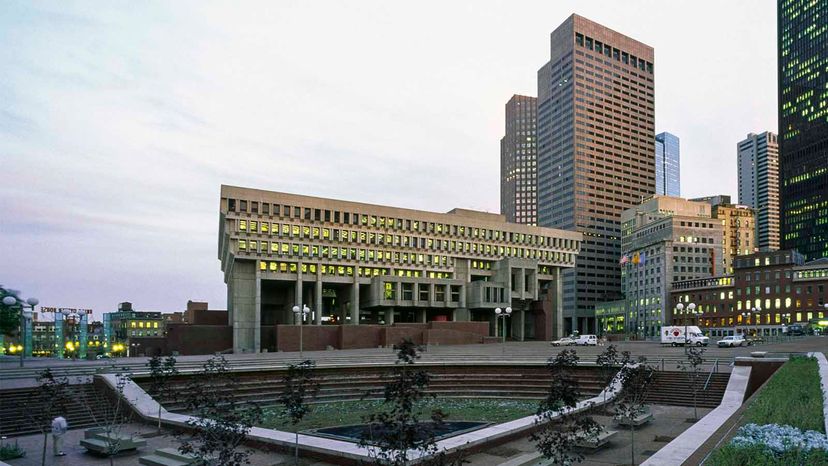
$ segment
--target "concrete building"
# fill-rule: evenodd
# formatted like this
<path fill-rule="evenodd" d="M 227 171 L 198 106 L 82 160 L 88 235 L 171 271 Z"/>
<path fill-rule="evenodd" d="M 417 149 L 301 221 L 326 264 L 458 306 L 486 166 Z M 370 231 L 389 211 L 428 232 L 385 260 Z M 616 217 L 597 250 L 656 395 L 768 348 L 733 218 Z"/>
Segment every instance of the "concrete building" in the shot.
<path fill-rule="evenodd" d="M 677 197 L 681 197 L 680 182 L 680 141 L 678 137 L 668 132 L 663 132 L 655 136 L 655 161 L 656 189 L 655 194 Z"/>
<path fill-rule="evenodd" d="M 778 0 L 778 87 L 780 146 L 782 244 L 785 249 L 796 249 L 810 259 L 828 257 L 828 196 L 828 29 L 825 24 L 828 13 L 828 3 L 824 0 Z"/>
<path fill-rule="evenodd" d="M 104 330 L 107 340 L 111 343 L 119 343 L 124 345 L 128 356 L 136 356 L 150 353 L 152 348 L 162 347 L 165 334 L 166 319 L 160 311 L 138 311 L 133 309 L 132 303 L 123 302 L 118 304 L 118 311 L 104 314 Z"/>
<path fill-rule="evenodd" d="M 756 217 L 756 243 L 760 250 L 765 251 L 778 250 L 780 245 L 779 214 L 779 153 L 776 133 L 765 132 L 757 135 L 753 133 L 748 134 L 747 138 L 737 143 L 738 161 L 738 192 L 739 204 L 745 205 L 754 209 Z"/>
<path fill-rule="evenodd" d="M 696 304 L 696 312 L 692 314 L 685 309 L 683 313 L 675 312 L 673 320 L 674 325 L 698 325 L 712 336 L 717 337 L 740 333 L 754 335 L 773 335 L 782 334 L 785 327 L 791 324 L 807 325 L 824 329 L 828 324 L 825 319 L 828 314 L 828 260 L 822 259 L 806 263 L 803 255 L 793 250 L 779 250 L 736 257 L 733 274 L 702 279 L 697 279 L 674 282 L 671 293 L 670 304 L 674 310 L 679 302 L 686 306 L 690 303 Z"/>
<path fill-rule="evenodd" d="M 561 334 L 561 270 L 573 267 L 582 241 L 581 233 L 508 223 L 502 215 L 460 209 L 437 213 L 229 186 L 221 187 L 218 255 L 228 288 L 228 318 L 233 330 L 233 347 L 235 352 L 255 352 L 279 348 L 279 326 L 300 323 L 291 308 L 306 305 L 313 311 L 306 322 L 316 327 L 335 325 L 350 327 L 366 324 L 386 326 L 397 323 L 470 322 L 485 323 L 495 334 L 495 308 L 511 306 L 516 312 L 507 321 L 507 333 L 517 339 L 550 339 Z"/>
<path fill-rule="evenodd" d="M 755 240 L 756 236 L 755 225 L 755 215 L 754 210 L 744 205 L 732 204 L 729 195 L 718 195 L 704 198 L 691 199 L 691 201 L 711 203 L 712 208 L 711 213 L 713 218 L 721 222 L 723 229 L 723 245 L 724 267 L 723 273 L 730 274 L 734 272 L 733 267 L 735 256 L 751 254 L 758 251 Z"/>
<path fill-rule="evenodd" d="M 584 235 L 584 244 L 575 269 L 564 271 L 565 323 L 567 332 L 593 333 L 595 329 L 595 303 L 621 298 L 621 271 L 617 261 L 621 251 L 620 215 L 623 210 L 638 205 L 642 199 L 655 193 L 654 71 L 652 47 L 577 15 L 572 15 L 551 34 L 550 59 L 538 72 L 538 225 L 576 231 Z"/>
<path fill-rule="evenodd" d="M 672 311 L 668 306 L 670 288 L 672 281 L 712 276 L 722 271 L 722 225 L 711 217 L 711 206 L 707 203 L 690 201 L 680 198 L 655 195 L 636 207 L 622 212 L 622 254 L 620 262 L 622 267 L 622 281 L 625 299 L 602 303 L 596 305 L 596 314 L 600 317 L 601 332 L 617 332 L 623 329 L 624 333 L 642 338 L 657 336 L 663 323 L 672 321 Z"/>
<path fill-rule="evenodd" d="M 536 126 L 537 98 L 527 96 L 515 95 L 506 103 L 505 114 L 505 135 L 501 140 L 501 213 L 509 222 L 533 225 L 537 224 L 537 178 L 537 149 Z"/>

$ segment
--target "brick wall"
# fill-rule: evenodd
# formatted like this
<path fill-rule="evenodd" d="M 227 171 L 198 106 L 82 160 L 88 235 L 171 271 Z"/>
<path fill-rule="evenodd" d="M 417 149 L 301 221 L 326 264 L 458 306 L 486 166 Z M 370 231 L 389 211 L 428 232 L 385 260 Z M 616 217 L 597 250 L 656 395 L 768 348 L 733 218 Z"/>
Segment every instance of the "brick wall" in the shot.
<path fill-rule="evenodd" d="M 182 355 L 210 354 L 232 348 L 232 327 L 227 325 L 198 325 L 173 323 L 167 325 L 167 334 L 163 354 L 170 354 L 175 351 Z"/>
<path fill-rule="evenodd" d="M 301 329 L 302 345 L 302 349 L 311 351 L 324 350 L 329 346 L 337 349 L 339 341 L 339 335 L 338 326 L 329 326 L 303 325 Z M 300 330 L 300 326 L 296 325 L 275 325 L 276 339 L 279 351 L 299 351 Z"/>

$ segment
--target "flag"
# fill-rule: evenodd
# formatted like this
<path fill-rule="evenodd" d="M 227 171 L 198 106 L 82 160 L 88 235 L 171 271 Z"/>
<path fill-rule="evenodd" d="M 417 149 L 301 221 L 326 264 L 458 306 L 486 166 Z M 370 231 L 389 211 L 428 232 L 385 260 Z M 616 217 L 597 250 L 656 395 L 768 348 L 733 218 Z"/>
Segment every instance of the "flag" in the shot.
<path fill-rule="evenodd" d="M 636 265 L 639 264 L 640 260 L 640 256 L 638 252 L 637 252 L 633 255 L 632 260 L 632 264 Z"/>
<path fill-rule="evenodd" d="M 619 262 L 620 265 L 624 265 L 629 261 L 629 257 L 625 254 L 624 256 L 623 254 Z"/>
<path fill-rule="evenodd" d="M 644 265 L 646 261 L 646 253 L 644 252 L 643 251 L 640 255 L 639 263 L 640 265 Z"/>

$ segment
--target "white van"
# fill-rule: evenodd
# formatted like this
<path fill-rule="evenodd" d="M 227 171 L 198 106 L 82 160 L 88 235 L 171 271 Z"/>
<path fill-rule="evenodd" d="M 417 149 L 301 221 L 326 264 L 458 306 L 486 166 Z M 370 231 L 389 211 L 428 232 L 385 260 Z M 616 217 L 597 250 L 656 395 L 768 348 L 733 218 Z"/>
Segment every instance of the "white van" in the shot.
<path fill-rule="evenodd" d="M 588 345 L 593 346 L 597 346 L 598 342 L 598 339 L 596 335 L 580 335 L 575 341 L 575 345 L 586 346 Z"/>
<path fill-rule="evenodd" d="M 669 344 L 673 346 L 683 346 L 686 342 L 692 345 L 699 346 L 708 346 L 709 342 L 709 338 L 703 335 L 701 329 L 697 326 L 663 326 L 661 329 L 661 344 Z M 685 338 L 685 327 L 688 335 Z"/>

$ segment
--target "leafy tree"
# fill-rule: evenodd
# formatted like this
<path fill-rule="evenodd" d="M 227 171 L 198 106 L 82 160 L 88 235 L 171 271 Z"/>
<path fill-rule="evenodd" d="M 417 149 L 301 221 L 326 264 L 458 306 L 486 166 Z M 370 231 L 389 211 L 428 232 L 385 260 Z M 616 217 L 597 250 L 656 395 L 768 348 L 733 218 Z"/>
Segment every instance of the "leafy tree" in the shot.
<path fill-rule="evenodd" d="M 615 406 L 616 418 L 629 420 L 631 439 L 631 464 L 635 464 L 635 440 L 634 436 L 635 428 L 633 422 L 636 417 L 646 412 L 646 401 L 651 387 L 655 379 L 655 370 L 650 366 L 646 364 L 646 358 L 641 357 L 636 365 L 626 365 L 620 369 L 620 379 L 621 389 Z"/>
<path fill-rule="evenodd" d="M 237 399 L 238 382 L 229 367 L 226 359 L 222 356 L 215 356 L 207 361 L 198 375 L 191 377 L 186 388 L 186 407 L 194 417 L 188 419 L 187 424 L 191 429 L 190 436 L 183 441 L 179 449 L 182 453 L 196 456 L 198 465 L 219 464 L 226 466 L 238 466 L 249 463 L 251 451 L 239 449 L 253 425 L 261 421 L 262 411 L 257 404 L 250 402 L 243 402 Z"/>
<path fill-rule="evenodd" d="M 319 389 L 319 385 L 314 376 L 315 362 L 311 360 L 306 360 L 298 364 L 289 364 L 288 371 L 284 379 L 284 391 L 278 400 L 284 405 L 285 413 L 290 419 L 295 428 L 303 419 L 306 414 L 310 412 L 311 409 L 306 400 L 315 398 Z M 295 464 L 299 465 L 299 435 L 298 428 L 296 428 L 295 439 Z"/>
<path fill-rule="evenodd" d="M 704 363 L 704 357 L 705 348 L 696 346 L 688 346 L 685 355 L 686 360 L 680 362 L 677 367 L 686 373 L 689 387 L 693 396 L 694 420 L 698 420 L 697 402 L 698 394 L 701 388 L 702 366 Z"/>
<path fill-rule="evenodd" d="M 161 433 L 161 419 L 162 409 L 161 400 L 176 399 L 178 392 L 171 383 L 171 379 L 179 373 L 176 367 L 176 357 L 170 356 L 163 358 L 157 355 L 151 358 L 147 363 L 150 373 L 150 384 L 148 388 L 148 394 L 158 401 L 158 422 L 157 426 L 159 436 Z"/>
<path fill-rule="evenodd" d="M 408 338 L 393 347 L 397 354 L 397 360 L 394 368 L 387 377 L 388 381 L 384 389 L 384 410 L 366 417 L 371 432 L 360 440 L 360 445 L 369 447 L 374 463 L 385 466 L 405 466 L 412 458 L 408 457 L 412 452 L 418 452 L 420 457 L 424 456 L 435 455 L 437 451 L 434 429 L 442 424 L 446 415 L 439 409 L 433 410 L 430 414 L 431 423 L 422 423 L 416 408 L 418 402 L 429 395 L 425 391 L 430 378 L 426 372 L 412 367 L 419 358 L 421 349 Z M 441 455 L 437 455 L 430 462 L 441 464 L 446 459 Z"/>
<path fill-rule="evenodd" d="M 45 466 L 48 436 L 51 431 L 51 423 L 55 417 L 66 414 L 68 404 L 72 401 L 69 394 L 69 384 L 67 378 L 55 376 L 51 369 L 47 368 L 40 373 L 37 379 L 38 386 L 32 399 L 23 406 L 24 413 L 32 425 L 36 426 L 43 435 L 42 459 L 41 464 Z"/>
<path fill-rule="evenodd" d="M 567 465 L 584 460 L 582 455 L 574 451 L 576 444 L 583 439 L 599 434 L 603 428 L 586 413 L 575 414 L 570 411 L 576 407 L 581 394 L 578 381 L 573 372 L 579 360 L 575 349 L 565 349 L 546 362 L 551 376 L 549 391 L 545 399 L 540 402 L 536 415 L 536 423 L 541 427 L 530 436 L 540 453 L 554 464 Z"/>

